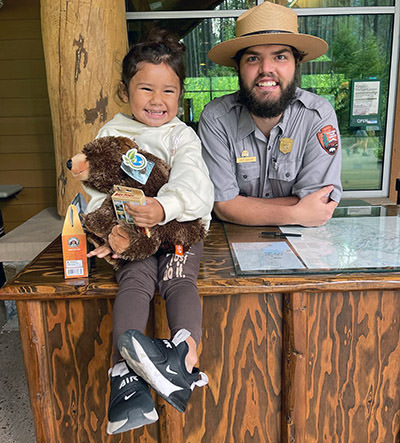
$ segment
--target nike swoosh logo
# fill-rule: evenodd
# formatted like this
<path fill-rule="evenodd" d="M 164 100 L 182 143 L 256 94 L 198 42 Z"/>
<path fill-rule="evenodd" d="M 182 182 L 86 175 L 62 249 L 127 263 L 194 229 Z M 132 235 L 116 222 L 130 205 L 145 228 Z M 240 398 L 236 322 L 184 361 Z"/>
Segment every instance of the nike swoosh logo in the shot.
<path fill-rule="evenodd" d="M 127 400 L 129 400 L 136 392 L 135 390 L 134 392 L 128 395 L 125 395 L 124 399 Z"/>
<path fill-rule="evenodd" d="M 174 371 L 170 368 L 170 366 L 169 364 L 166 368 L 166 372 L 171 373 L 169 374 L 177 375 L 178 373 Z"/>

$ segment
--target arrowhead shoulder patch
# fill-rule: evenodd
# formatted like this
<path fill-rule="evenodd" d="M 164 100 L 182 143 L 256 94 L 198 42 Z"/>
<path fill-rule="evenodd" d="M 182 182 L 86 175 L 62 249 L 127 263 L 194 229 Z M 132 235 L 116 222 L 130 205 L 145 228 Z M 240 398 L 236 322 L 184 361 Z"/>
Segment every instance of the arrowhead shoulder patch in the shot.
<path fill-rule="evenodd" d="M 322 128 L 317 134 L 318 141 L 323 149 L 330 155 L 334 155 L 338 148 L 338 136 L 336 128 L 331 125 L 327 125 Z"/>

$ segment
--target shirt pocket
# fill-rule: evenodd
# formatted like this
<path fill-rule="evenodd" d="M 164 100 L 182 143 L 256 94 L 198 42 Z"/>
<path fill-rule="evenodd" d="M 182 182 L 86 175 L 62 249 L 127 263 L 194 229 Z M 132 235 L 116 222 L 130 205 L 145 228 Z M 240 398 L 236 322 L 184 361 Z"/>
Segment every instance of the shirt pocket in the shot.
<path fill-rule="evenodd" d="M 268 178 L 272 180 L 278 180 L 286 182 L 293 182 L 297 175 L 298 171 L 300 167 L 300 163 L 295 160 L 287 159 L 278 159 L 276 162 L 272 161 L 269 168 L 268 173 Z"/>
<path fill-rule="evenodd" d="M 260 180 L 260 166 L 257 164 L 242 163 L 237 165 L 237 177 L 239 188 L 239 194 L 247 196 L 258 196 L 258 192 Z"/>

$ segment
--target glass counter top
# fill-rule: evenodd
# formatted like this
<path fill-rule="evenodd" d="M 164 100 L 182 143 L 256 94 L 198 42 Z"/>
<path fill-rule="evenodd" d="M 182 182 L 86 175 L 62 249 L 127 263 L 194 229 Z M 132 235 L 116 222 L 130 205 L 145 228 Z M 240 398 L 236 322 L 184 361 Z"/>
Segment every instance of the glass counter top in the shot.
<path fill-rule="evenodd" d="M 334 273 L 375 272 L 400 272 L 400 223 L 399 208 L 395 206 L 386 207 L 372 206 L 338 207 L 333 218 L 323 226 L 314 228 L 306 228 L 299 226 L 250 226 L 242 226 L 223 222 L 225 233 L 237 276 L 271 274 L 311 274 Z"/>

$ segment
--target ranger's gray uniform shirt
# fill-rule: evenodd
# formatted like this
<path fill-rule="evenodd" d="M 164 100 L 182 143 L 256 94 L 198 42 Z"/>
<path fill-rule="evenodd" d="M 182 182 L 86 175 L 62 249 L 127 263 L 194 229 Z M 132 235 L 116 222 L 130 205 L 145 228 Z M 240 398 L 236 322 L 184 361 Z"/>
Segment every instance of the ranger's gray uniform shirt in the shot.
<path fill-rule="evenodd" d="M 325 99 L 315 94 L 297 88 L 295 97 L 287 108 L 278 124 L 271 130 L 269 139 L 258 129 L 247 108 L 238 102 L 238 92 L 214 99 L 203 110 L 199 124 L 199 133 L 203 146 L 203 157 L 206 163 L 215 188 L 215 201 L 225 201 L 233 199 L 238 195 L 269 198 L 284 197 L 294 195 L 301 198 L 328 185 L 335 185 L 329 197 L 339 203 L 342 190 L 340 178 L 341 170 L 341 148 L 336 114 L 330 103 Z"/>

